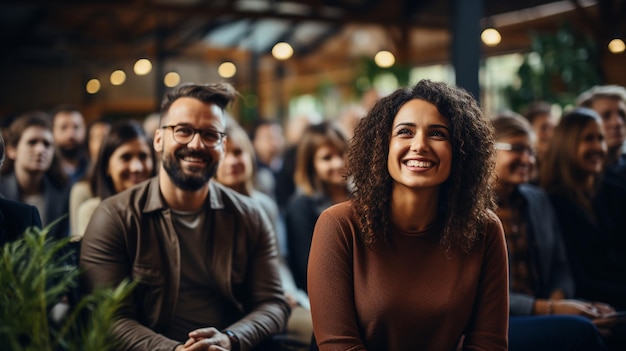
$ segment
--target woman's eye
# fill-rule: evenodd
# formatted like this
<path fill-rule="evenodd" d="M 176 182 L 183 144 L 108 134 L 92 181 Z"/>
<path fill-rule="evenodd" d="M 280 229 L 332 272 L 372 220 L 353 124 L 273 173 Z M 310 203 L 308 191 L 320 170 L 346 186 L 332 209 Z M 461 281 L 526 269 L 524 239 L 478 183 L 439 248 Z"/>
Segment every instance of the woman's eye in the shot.
<path fill-rule="evenodd" d="M 413 134 L 411 130 L 407 128 L 401 128 L 395 133 L 398 135 L 411 135 Z"/>
<path fill-rule="evenodd" d="M 446 134 L 442 131 L 441 131 L 436 130 L 431 132 L 431 136 L 442 137 L 446 138 Z"/>

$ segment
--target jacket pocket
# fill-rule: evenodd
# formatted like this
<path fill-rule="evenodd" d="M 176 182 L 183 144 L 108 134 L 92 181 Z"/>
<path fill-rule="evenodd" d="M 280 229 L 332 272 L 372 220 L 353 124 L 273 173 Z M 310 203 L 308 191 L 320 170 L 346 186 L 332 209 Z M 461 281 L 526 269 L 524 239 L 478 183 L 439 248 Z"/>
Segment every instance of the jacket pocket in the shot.
<path fill-rule="evenodd" d="M 163 285 L 164 281 L 164 278 L 161 270 L 157 269 L 153 267 L 134 265 L 133 268 L 133 279 L 140 284 L 151 285 Z"/>

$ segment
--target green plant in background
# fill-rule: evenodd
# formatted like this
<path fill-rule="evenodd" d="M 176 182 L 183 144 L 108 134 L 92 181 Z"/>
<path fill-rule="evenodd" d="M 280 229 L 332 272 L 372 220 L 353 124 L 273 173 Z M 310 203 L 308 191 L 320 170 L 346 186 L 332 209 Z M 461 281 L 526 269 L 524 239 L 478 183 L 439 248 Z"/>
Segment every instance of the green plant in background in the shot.
<path fill-rule="evenodd" d="M 530 103 L 541 100 L 562 106 L 573 105 L 578 95 L 589 88 L 600 83 L 599 64 L 596 46 L 591 38 L 573 30 L 569 24 L 563 24 L 556 33 L 531 33 L 532 44 L 529 53 L 525 54 L 524 60 L 518 71 L 519 83 L 505 88 L 505 95 L 509 102 L 509 106 L 515 111 L 521 111 Z"/>
<path fill-rule="evenodd" d="M 367 57 L 362 57 L 358 66 L 359 76 L 365 77 L 370 84 L 373 83 L 377 76 L 385 73 L 392 74 L 396 79 L 400 87 L 408 86 L 410 82 L 410 75 L 412 67 L 410 66 L 401 64 L 396 62 L 392 67 L 384 68 L 379 67 L 375 62 L 373 58 Z M 368 89 L 372 86 L 362 86 L 358 84 L 356 80 L 354 88 L 359 96 L 363 94 Z"/>
<path fill-rule="evenodd" d="M 95 350 L 102 351 L 113 350 L 115 345 L 109 331 L 115 319 L 117 310 L 132 290 L 133 284 L 124 282 L 114 289 L 102 289 L 81 298 L 59 323 L 51 321 L 50 309 L 75 288 L 80 273 L 76 266 L 68 263 L 75 253 L 70 247 L 70 239 L 54 239 L 46 236 L 53 224 L 43 229 L 33 227 L 28 229 L 21 238 L 2 247 L 0 258 L 0 350 L 20 351 Z"/>

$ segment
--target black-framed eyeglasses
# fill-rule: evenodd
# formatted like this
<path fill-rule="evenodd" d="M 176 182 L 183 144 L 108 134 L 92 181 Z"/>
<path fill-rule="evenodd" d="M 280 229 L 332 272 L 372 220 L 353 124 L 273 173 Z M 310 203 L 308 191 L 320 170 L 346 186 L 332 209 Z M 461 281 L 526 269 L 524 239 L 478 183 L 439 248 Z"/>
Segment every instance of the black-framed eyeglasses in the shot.
<path fill-rule="evenodd" d="M 531 146 L 524 144 L 515 144 L 499 142 L 495 142 L 495 148 L 498 150 L 509 151 L 514 153 L 520 155 L 526 152 L 530 156 L 535 156 L 536 154 L 535 150 Z"/>
<path fill-rule="evenodd" d="M 181 145 L 185 145 L 192 141 L 193 137 L 199 133 L 202 144 L 206 147 L 216 147 L 222 144 L 226 135 L 225 133 L 212 129 L 195 129 L 188 125 L 180 124 L 176 125 L 167 125 L 160 127 L 163 129 L 172 129 L 174 141 Z"/>

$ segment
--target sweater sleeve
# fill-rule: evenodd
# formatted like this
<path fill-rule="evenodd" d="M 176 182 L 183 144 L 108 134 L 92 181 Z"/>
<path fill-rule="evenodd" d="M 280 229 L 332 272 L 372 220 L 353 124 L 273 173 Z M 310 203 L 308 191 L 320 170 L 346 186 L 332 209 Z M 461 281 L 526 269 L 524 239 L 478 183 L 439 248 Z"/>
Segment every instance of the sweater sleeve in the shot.
<path fill-rule="evenodd" d="M 483 256 L 483 261 L 478 289 L 474 305 L 473 316 L 465 334 L 463 350 L 508 350 L 507 334 L 508 330 L 509 306 L 508 281 L 508 262 L 506 246 L 502 225 L 496 215 L 492 213 L 492 221 L 485 235 Z"/>
<path fill-rule="evenodd" d="M 327 209 L 319 218 L 315 227 L 309 258 L 308 275 L 308 283 L 314 333 L 320 351 L 335 350 L 365 350 L 364 344 L 360 337 L 355 306 L 354 295 L 352 260 L 352 240 L 349 226 L 345 218 L 336 218 Z"/>

